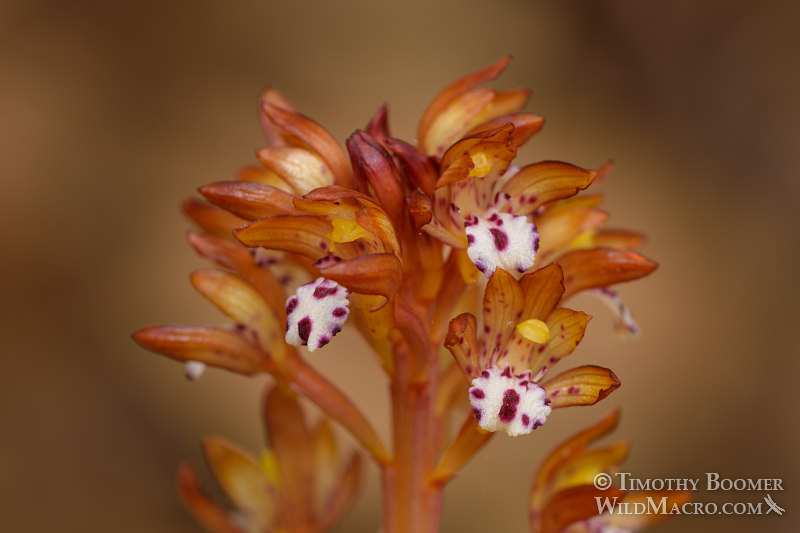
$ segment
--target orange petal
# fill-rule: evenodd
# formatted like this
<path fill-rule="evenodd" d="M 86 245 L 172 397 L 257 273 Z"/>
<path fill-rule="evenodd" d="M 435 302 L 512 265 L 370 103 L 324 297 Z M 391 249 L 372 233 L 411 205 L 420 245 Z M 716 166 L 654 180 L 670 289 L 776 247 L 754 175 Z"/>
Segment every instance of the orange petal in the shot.
<path fill-rule="evenodd" d="M 159 353 L 180 361 L 196 361 L 248 375 L 256 373 L 263 362 L 264 355 L 235 332 L 219 328 L 199 326 L 151 326 L 140 330 L 133 334 L 134 340 L 146 349 Z"/>
<path fill-rule="evenodd" d="M 503 71 L 512 58 L 506 55 L 491 66 L 470 74 L 461 78 L 444 89 L 429 105 L 419 123 L 418 138 L 420 145 L 426 153 L 432 153 L 425 148 L 430 144 L 428 140 L 429 131 L 432 125 L 447 108 L 451 105 L 452 101 L 459 97 L 477 85 L 494 79 Z"/>
<path fill-rule="evenodd" d="M 302 195 L 316 188 L 333 184 L 333 175 L 331 171 L 322 159 L 314 153 L 303 148 L 292 146 L 271 146 L 257 150 L 256 155 L 260 162 L 268 169 L 274 172 L 289 185 L 296 194 Z"/>
<path fill-rule="evenodd" d="M 558 199 L 571 197 L 589 186 L 597 175 L 597 172 L 585 169 L 566 163 L 555 161 L 545 161 L 525 166 L 504 184 L 500 191 L 511 195 L 513 200 L 503 206 L 503 211 L 521 215 L 532 213 L 541 205 Z"/>
<path fill-rule="evenodd" d="M 212 533 L 244 533 L 230 519 L 225 511 L 212 502 L 200 489 L 195 470 L 187 464 L 182 464 L 178 472 L 178 488 L 182 499 L 200 525 Z"/>
<path fill-rule="evenodd" d="M 475 317 L 468 313 L 463 313 L 450 321 L 449 329 L 444 341 L 444 346 L 450 351 L 461 370 L 470 380 L 478 376 L 482 370 L 479 359 L 480 353 L 478 345 L 476 330 L 477 329 Z"/>
<path fill-rule="evenodd" d="M 525 305 L 523 311 L 522 318 L 526 320 L 531 318 L 545 321 L 558 304 L 564 291 L 562 267 L 555 263 L 548 265 L 522 277 L 520 283 L 524 295 Z"/>
<path fill-rule="evenodd" d="M 283 352 L 285 345 L 283 340 L 284 334 L 284 323 L 279 323 L 267 303 L 253 287 L 239 276 L 215 270 L 206 270 L 193 272 L 190 278 L 195 288 L 222 311 L 243 328 L 242 335 L 252 335 L 254 344 L 261 346 L 266 351 L 271 352 L 274 357 L 279 357 L 279 352 Z"/>
<path fill-rule="evenodd" d="M 203 439 L 203 447 L 206 459 L 216 479 L 228 498 L 239 511 L 243 511 L 251 522 L 253 530 L 262 530 L 269 526 L 274 517 L 277 497 L 276 488 L 265 474 L 258 462 L 247 452 L 222 437 L 213 436 Z"/>
<path fill-rule="evenodd" d="M 352 505 L 357 497 L 363 481 L 363 463 L 362 456 L 357 453 L 353 453 L 348 461 L 341 470 L 334 489 L 330 492 L 321 512 L 319 531 L 326 531 L 335 525 L 336 523 Z"/>
<path fill-rule="evenodd" d="M 482 168 L 491 168 L 492 176 L 502 175 L 506 170 L 516 154 L 516 147 L 512 141 L 514 126 L 509 122 L 494 129 L 484 130 L 464 138 L 451 146 L 443 156 L 440 168 L 440 176 L 436 184 L 437 189 L 463 180 L 472 175 L 485 176 L 487 171 L 476 168 L 476 161 L 480 162 Z M 479 174 L 473 173 L 480 170 Z"/>
<path fill-rule="evenodd" d="M 490 279 L 485 290 L 483 304 L 483 318 L 484 330 L 481 339 L 482 353 L 484 357 L 492 357 L 493 351 L 499 353 L 503 351 L 508 340 L 511 336 L 520 320 L 524 306 L 524 296 L 520 286 L 513 276 L 501 268 L 497 268 L 494 274 Z M 480 362 L 482 367 L 488 366 L 485 360 Z"/>
<path fill-rule="evenodd" d="M 315 260 L 327 255 L 330 245 L 329 236 L 332 230 L 332 224 L 316 216 L 296 215 L 284 215 L 265 218 L 256 221 L 243 228 L 234 231 L 234 236 L 247 246 L 253 247 L 260 246 L 267 248 L 287 251 L 300 254 Z"/>
<path fill-rule="evenodd" d="M 269 101 L 262 100 L 262 110 L 269 121 L 277 127 L 283 140 L 292 145 L 311 148 L 323 159 L 334 175 L 336 184 L 346 187 L 352 187 L 352 178 L 350 166 L 346 156 L 334 138 L 318 123 L 303 115 L 283 108 Z"/>
<path fill-rule="evenodd" d="M 591 320 L 591 316 L 585 313 L 564 308 L 560 308 L 553 311 L 546 320 L 547 325 L 550 331 L 550 340 L 536 348 L 533 358 L 530 362 L 530 367 L 535 375 L 545 365 L 549 370 L 561 359 L 572 353 L 583 338 L 587 324 Z"/>
<path fill-rule="evenodd" d="M 363 131 L 356 131 L 347 141 L 347 147 L 354 169 L 356 179 L 362 191 L 372 190 L 380 205 L 394 222 L 396 227 L 401 226 L 402 216 L 405 210 L 405 197 L 399 176 L 390 155 L 386 151 L 378 142 Z"/>
<path fill-rule="evenodd" d="M 335 263 L 328 267 L 320 269 L 320 273 L 325 277 L 340 283 L 352 291 L 357 293 L 383 296 L 391 300 L 399 289 L 402 278 L 402 265 L 394 254 L 382 253 L 384 254 L 373 254 Z"/>
<path fill-rule="evenodd" d="M 217 182 L 197 189 L 209 202 L 248 220 L 253 220 L 269 216 L 283 214 L 296 214 L 297 212 L 293 204 L 294 196 L 274 187 L 255 183 L 237 182 Z"/>
<path fill-rule="evenodd" d="M 288 529 L 295 527 L 304 530 L 301 526 L 313 524 L 316 481 L 312 435 L 305 422 L 304 415 L 296 398 L 288 394 L 279 386 L 275 386 L 265 395 L 264 410 L 265 424 L 270 449 L 274 452 L 279 469 L 281 482 L 281 516 Z"/>
<path fill-rule="evenodd" d="M 566 253 L 557 260 L 564 272 L 566 289 L 563 300 L 583 290 L 591 288 L 605 287 L 618 283 L 637 279 L 646 276 L 656 269 L 658 264 L 637 253 L 606 248 L 595 248 L 587 250 L 578 250 Z"/>
<path fill-rule="evenodd" d="M 496 128 L 501 127 L 509 123 L 513 124 L 514 128 L 510 141 L 518 148 L 523 145 L 534 135 L 540 131 L 544 124 L 544 119 L 539 116 L 531 114 L 510 114 L 500 116 L 484 122 L 477 127 L 469 131 L 466 135 L 468 137 L 479 132 Z"/>
<path fill-rule="evenodd" d="M 247 220 L 239 217 L 223 209 L 208 204 L 202 201 L 195 199 L 188 199 L 182 203 L 182 210 L 185 215 L 200 228 L 206 232 L 219 237 L 227 238 L 231 238 L 231 233 L 234 229 L 247 224 Z"/>
<path fill-rule="evenodd" d="M 603 399 L 621 385 L 617 377 L 610 369 L 592 365 L 586 365 L 562 373 L 550 379 L 542 385 L 547 394 L 547 398 L 551 400 L 551 407 L 556 408 L 577 405 L 592 405 Z"/>
<path fill-rule="evenodd" d="M 463 466 L 494 436 L 495 432 L 483 431 L 476 422 L 474 415 L 470 412 L 462 425 L 456 438 L 444 454 L 435 469 L 428 477 L 428 482 L 435 485 L 443 485 L 449 479 Z"/>

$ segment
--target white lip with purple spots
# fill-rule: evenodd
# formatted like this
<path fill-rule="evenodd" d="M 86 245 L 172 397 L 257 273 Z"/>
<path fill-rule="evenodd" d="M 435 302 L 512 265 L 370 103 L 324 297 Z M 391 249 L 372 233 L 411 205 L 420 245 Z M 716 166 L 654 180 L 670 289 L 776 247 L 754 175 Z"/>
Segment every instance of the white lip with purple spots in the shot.
<path fill-rule="evenodd" d="M 290 297 L 286 302 L 287 324 L 285 339 L 288 344 L 299 346 L 307 346 L 310 352 L 325 345 L 340 331 L 349 314 L 349 301 L 347 297 L 351 292 L 332 280 L 320 277 L 312 282 L 298 287 L 296 294 Z"/>
<path fill-rule="evenodd" d="M 508 366 L 502 369 L 497 366 L 492 366 L 482 372 L 481 376 L 475 378 L 469 391 L 469 397 L 476 419 L 481 427 L 488 431 L 505 431 L 511 436 L 529 433 L 544 423 L 551 410 L 543 388 L 531 381 L 530 370 L 518 375 L 513 374 L 512 368 Z"/>
<path fill-rule="evenodd" d="M 533 266 L 539 243 L 539 235 L 534 225 L 524 216 L 516 216 L 491 209 L 487 213 L 488 219 L 473 214 L 465 221 L 465 230 L 468 242 L 468 256 L 480 271 L 488 277 L 492 276 L 498 266 L 509 272 L 524 272 Z"/>

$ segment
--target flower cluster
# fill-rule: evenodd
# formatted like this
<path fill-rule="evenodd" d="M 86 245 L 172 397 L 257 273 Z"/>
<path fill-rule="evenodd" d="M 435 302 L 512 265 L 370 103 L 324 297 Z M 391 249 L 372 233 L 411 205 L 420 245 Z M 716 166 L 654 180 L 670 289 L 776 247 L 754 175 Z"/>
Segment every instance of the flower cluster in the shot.
<path fill-rule="evenodd" d="M 207 365 L 249 375 L 268 372 L 282 389 L 305 397 L 348 431 L 381 468 L 385 531 L 437 531 L 443 486 L 497 431 L 519 436 L 542 426 L 555 408 L 595 404 L 620 386 L 614 372 L 599 365 L 584 365 L 550 376 L 551 368 L 573 352 L 584 335 L 590 316 L 564 306 L 573 295 L 585 291 L 608 301 L 623 332 L 639 332 L 630 313 L 610 286 L 646 276 L 657 265 L 634 251 L 643 241 L 638 233 L 603 228 L 608 215 L 600 209 L 601 195 L 577 195 L 607 174 L 610 164 L 593 171 L 555 160 L 512 166 L 517 150 L 542 128 L 542 118 L 521 111 L 530 96 L 526 89 L 499 91 L 481 86 L 497 77 L 510 61 L 507 56 L 491 66 L 457 80 L 435 98 L 421 118 L 415 146 L 390 134 L 386 106 L 348 139 L 344 150 L 322 126 L 302 114 L 274 88 L 262 93 L 259 115 L 269 146 L 256 151 L 260 165 L 243 168 L 236 180 L 214 183 L 198 189 L 206 201 L 188 200 L 183 210 L 198 228 L 187 236 L 191 247 L 222 269 L 197 271 L 190 277 L 196 289 L 233 320 L 231 327 L 151 326 L 133 335 L 142 346 L 186 363 L 187 374 L 196 379 Z M 350 397 L 305 362 L 308 354 L 324 347 L 345 327 L 355 327 L 366 339 L 385 372 L 392 402 L 392 447 L 386 444 Z M 290 525 L 302 491 L 291 489 L 293 482 L 267 483 L 263 485 L 289 491 L 287 514 L 258 512 L 238 491 L 230 500 L 249 517 L 238 530 L 263 530 L 268 523 L 288 531 L 322 531 L 332 520 L 302 519 L 303 527 Z M 218 440 L 205 447 L 220 483 L 242 488 L 229 475 L 253 480 L 260 465 Z M 223 519 L 202 505 L 185 470 L 184 496 L 204 523 Z M 274 434 L 285 431 L 298 447 L 309 441 L 307 431 L 273 424 L 269 435 L 289 447 L 291 443 Z M 446 428 L 456 417 L 464 419 L 458 434 L 451 438 Z M 226 469 L 227 457 L 247 468 Z"/>

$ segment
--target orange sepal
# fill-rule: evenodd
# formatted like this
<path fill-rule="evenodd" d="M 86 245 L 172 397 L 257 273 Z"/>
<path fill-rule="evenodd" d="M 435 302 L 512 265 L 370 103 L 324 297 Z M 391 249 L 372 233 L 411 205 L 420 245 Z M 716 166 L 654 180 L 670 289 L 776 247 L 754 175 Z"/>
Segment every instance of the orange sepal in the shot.
<path fill-rule="evenodd" d="M 245 166 L 238 171 L 237 178 L 238 181 L 250 183 L 257 183 L 274 187 L 288 193 L 292 193 L 292 187 L 288 184 L 276 173 L 271 170 L 258 166 Z"/>
<path fill-rule="evenodd" d="M 324 160 L 335 176 L 335 183 L 349 188 L 352 184 L 351 170 L 346 156 L 334 138 L 321 125 L 309 118 L 299 113 L 283 108 L 278 104 L 262 99 L 262 109 L 266 117 L 280 132 L 281 138 L 289 144 L 302 147 L 310 147 Z"/>
<path fill-rule="evenodd" d="M 132 335 L 136 342 L 147 349 L 181 361 L 198 361 L 213 366 L 248 375 L 256 373 L 264 362 L 264 355 L 237 333 L 226 329 L 201 326 L 150 326 L 136 332 Z"/>
<path fill-rule="evenodd" d="M 582 485 L 563 490 L 553 496 L 544 508 L 540 517 L 533 517 L 532 521 L 539 518 L 540 522 L 538 527 L 534 526 L 532 530 L 541 533 L 561 533 L 568 526 L 573 523 L 582 521 L 598 514 L 598 506 L 595 498 L 611 498 L 618 497 L 623 493 L 620 489 L 613 487 L 606 490 L 600 490 L 591 485 Z"/>
<path fill-rule="evenodd" d="M 385 141 L 386 148 L 393 153 L 399 164 L 399 169 L 405 177 L 411 189 L 415 189 L 420 188 L 427 196 L 433 196 L 434 187 L 438 178 L 438 173 L 436 167 L 430 158 L 422 153 L 414 146 L 404 141 L 392 138 Z"/>
<path fill-rule="evenodd" d="M 495 79 L 505 68 L 511 60 L 510 55 L 506 55 L 491 66 L 465 76 L 452 83 L 437 95 L 425 111 L 419 123 L 418 136 L 419 144 L 426 153 L 433 153 L 429 148 L 430 142 L 428 138 L 431 128 L 445 110 L 458 98 L 477 85 Z"/>
<path fill-rule="evenodd" d="M 483 307 L 483 318 L 484 330 L 481 338 L 482 352 L 484 356 L 490 357 L 495 349 L 502 352 L 520 320 L 524 306 L 524 296 L 520 285 L 513 276 L 501 268 L 497 268 L 487 284 L 484 294 Z M 486 361 L 481 361 L 482 366 L 486 366 Z"/>
<path fill-rule="evenodd" d="M 545 321 L 558 304 L 564 291 L 564 277 L 562 268 L 555 262 L 522 277 L 520 283 L 524 296 L 525 303 L 522 318 L 526 320 L 531 318 Z"/>
<path fill-rule="evenodd" d="M 245 182 L 217 182 L 199 188 L 198 192 L 204 196 L 209 202 L 247 220 L 254 220 L 268 216 L 284 214 L 296 214 L 297 212 L 293 204 L 294 196 L 272 186 Z"/>
<path fill-rule="evenodd" d="M 259 119 L 264 133 L 271 145 L 279 145 L 283 144 L 282 129 L 271 121 L 264 110 L 265 104 L 281 108 L 291 112 L 296 112 L 296 109 L 286 97 L 275 88 L 268 88 L 262 92 L 259 102 Z"/>
<path fill-rule="evenodd" d="M 182 464 L 178 471 L 178 490 L 182 500 L 200 525 L 212 533 L 244 533 L 231 520 L 226 512 L 212 501 L 207 495 L 203 493 L 199 486 L 195 470 L 189 464 Z"/>
<path fill-rule="evenodd" d="M 532 489 L 531 502 L 532 507 L 540 506 L 543 502 L 543 494 L 553 480 L 564 465 L 583 454 L 590 443 L 611 432 L 618 424 L 620 416 L 619 409 L 615 409 L 590 426 L 571 436 L 553 448 L 542 462 L 537 471 Z"/>
<path fill-rule="evenodd" d="M 201 229 L 206 232 L 216 236 L 231 239 L 231 233 L 233 229 L 245 225 L 248 221 L 233 214 L 225 210 L 197 199 L 192 198 L 184 201 L 181 207 L 183 213 L 195 224 Z"/>
<path fill-rule="evenodd" d="M 566 407 L 576 405 L 592 405 L 603 399 L 620 386 L 620 382 L 615 374 L 609 369 L 593 365 L 586 365 L 566 371 L 550 379 L 542 385 L 546 392 L 547 398 L 551 401 L 550 406 L 554 408 Z"/>
<path fill-rule="evenodd" d="M 539 206 L 558 199 L 571 197 L 589 186 L 597 175 L 597 172 L 581 168 L 567 163 L 555 161 L 544 161 L 525 166 L 504 184 L 501 191 L 510 195 L 513 200 L 503 206 L 503 211 L 520 215 L 526 215 L 535 211 Z"/>
<path fill-rule="evenodd" d="M 333 181 L 333 174 L 323 160 L 316 154 L 306 149 L 294 146 L 271 146 L 257 150 L 256 155 L 260 162 L 268 169 L 274 172 L 291 187 L 296 194 L 301 195 L 319 187 L 330 185 Z"/>
<path fill-rule="evenodd" d="M 187 240 L 199 255 L 216 263 L 224 268 L 235 271 L 254 287 L 270 307 L 277 320 L 281 323 L 285 323 L 285 306 L 286 296 L 282 285 L 273 273 L 267 268 L 263 268 L 256 264 L 253 256 L 249 249 L 240 243 L 190 231 L 187 235 Z"/>
<path fill-rule="evenodd" d="M 607 248 L 594 248 L 594 249 L 570 251 L 557 259 L 564 272 L 564 283 L 566 288 L 563 297 L 563 301 L 580 291 L 592 288 L 606 287 L 617 283 L 634 280 L 648 275 L 658 267 L 656 263 L 637 253 Z"/>
<path fill-rule="evenodd" d="M 475 167 L 474 159 L 479 153 L 487 161 L 486 166 L 491 166 L 491 172 L 495 175 L 502 175 L 506 170 L 516 154 L 516 147 L 511 140 L 514 129 L 514 124 L 509 122 L 493 129 L 482 130 L 469 136 L 465 137 L 449 147 L 443 156 L 440 168 L 440 176 L 436 184 L 436 190 L 467 178 Z"/>
<path fill-rule="evenodd" d="M 638 531 L 648 528 L 673 516 L 670 512 L 675 506 L 679 507 L 691 500 L 692 496 L 690 491 L 647 491 L 627 492 L 620 501 L 633 504 L 629 507 L 635 508 L 637 503 L 649 505 L 649 501 L 653 501 L 656 505 L 660 505 L 661 501 L 666 498 L 664 507 L 667 511 L 663 513 L 623 514 L 604 515 L 604 523 L 612 527 L 627 531 Z"/>
<path fill-rule="evenodd" d="M 194 271 L 190 277 L 192 283 L 199 292 L 233 320 L 245 329 L 241 332 L 252 336 L 252 341 L 277 358 L 282 353 L 286 346 L 283 340 L 283 324 L 277 320 L 268 304 L 252 286 L 237 275 L 215 270 Z"/>
<path fill-rule="evenodd" d="M 635 250 L 641 247 L 645 243 L 645 238 L 643 234 L 634 231 L 614 229 L 600 229 L 593 237 L 594 244 L 599 247 L 608 247 L 623 250 Z"/>
<path fill-rule="evenodd" d="M 471 380 L 479 375 L 481 370 L 479 358 L 480 352 L 477 339 L 477 331 L 476 320 L 474 316 L 468 313 L 464 313 L 454 318 L 450 321 L 449 328 L 444 340 L 444 346 L 450 351 L 458 365 L 467 378 Z"/>
<path fill-rule="evenodd" d="M 286 525 L 297 527 L 313 523 L 313 505 L 317 481 L 314 461 L 313 440 L 312 434 L 306 424 L 303 412 L 294 394 L 285 392 L 279 385 L 269 390 L 265 396 L 263 409 L 269 449 L 274 452 L 280 475 L 281 485 L 281 518 Z"/>
<path fill-rule="evenodd" d="M 234 236 L 247 246 L 253 247 L 262 246 L 266 248 L 282 250 L 306 256 L 313 260 L 326 256 L 330 247 L 329 236 L 332 230 L 332 225 L 321 217 L 302 215 L 281 215 L 261 219 L 234 231 Z"/>
<path fill-rule="evenodd" d="M 251 454 L 224 438 L 212 435 L 203 439 L 203 448 L 207 462 L 220 486 L 238 511 L 246 513 L 258 531 L 270 525 L 276 513 L 277 488 L 272 480 L 267 476 L 259 463 Z"/>
<path fill-rule="evenodd" d="M 388 105 L 382 105 L 373 116 L 365 129 L 369 135 L 382 144 L 385 144 L 390 137 L 390 135 L 388 120 Z"/>
<path fill-rule="evenodd" d="M 561 359 L 572 353 L 583 338 L 588 323 L 592 317 L 585 313 L 564 308 L 558 308 L 551 313 L 546 321 L 550 334 L 550 339 L 546 342 L 537 347 L 530 362 L 530 367 L 535 375 L 544 365 L 551 369 Z"/>
<path fill-rule="evenodd" d="M 363 479 L 363 460 L 361 454 L 354 452 L 341 470 L 333 488 L 329 493 L 328 497 L 323 506 L 319 520 L 319 531 L 326 531 L 332 527 L 352 505 L 358 495 Z"/>
<path fill-rule="evenodd" d="M 442 485 L 449 479 L 463 466 L 494 436 L 496 432 L 488 432 L 481 429 L 475 419 L 474 415 L 470 411 L 461 427 L 458 434 L 453 442 L 445 452 L 435 469 L 428 477 L 429 483 Z"/>
<path fill-rule="evenodd" d="M 402 277 L 402 265 L 395 255 L 389 253 L 367 255 L 335 263 L 319 271 L 323 276 L 338 282 L 352 291 L 357 293 L 383 296 L 390 301 L 398 291 Z"/>
<path fill-rule="evenodd" d="M 396 227 L 402 227 L 402 216 L 405 210 L 405 197 L 400 178 L 391 157 L 380 143 L 365 132 L 358 130 L 347 141 L 346 145 L 353 165 L 355 176 L 361 190 L 366 191 L 371 189 L 381 206 L 393 221 Z"/>
<path fill-rule="evenodd" d="M 608 218 L 608 214 L 602 210 L 579 208 L 555 209 L 536 218 L 536 227 L 540 237 L 540 246 L 538 251 L 537 260 L 546 260 L 554 254 L 566 250 L 574 239 L 586 231 L 595 229 L 602 225 Z"/>
<path fill-rule="evenodd" d="M 486 121 L 466 133 L 467 137 L 479 132 L 501 127 L 509 123 L 513 124 L 514 128 L 510 139 L 513 144 L 518 148 L 526 143 L 530 138 L 541 130 L 544 124 L 544 119 L 538 115 L 523 113 L 517 113 L 500 116 Z"/>

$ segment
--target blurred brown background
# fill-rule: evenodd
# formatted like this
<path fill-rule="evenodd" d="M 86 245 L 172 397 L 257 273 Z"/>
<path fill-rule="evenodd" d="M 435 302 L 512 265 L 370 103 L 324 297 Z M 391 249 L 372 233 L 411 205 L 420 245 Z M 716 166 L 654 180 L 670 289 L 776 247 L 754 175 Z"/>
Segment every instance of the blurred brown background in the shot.
<path fill-rule="evenodd" d="M 499 438 L 463 472 L 446 493 L 443 531 L 525 531 L 525 498 L 534 465 L 559 439 L 618 404 L 625 408 L 619 435 L 631 438 L 635 446 L 625 469 L 644 477 L 696 477 L 712 471 L 730 477 L 780 477 L 787 490 L 771 495 L 788 511 L 784 517 L 679 517 L 657 531 L 797 531 L 800 507 L 796 381 L 800 371 L 800 342 L 796 334 L 798 191 L 796 156 L 800 131 L 799 6 L 794 2 L 481 1 L 444 2 L 205 2 L 4 0 L 0 5 L 0 122 L 3 272 L 0 477 L 3 532 L 200 531 L 180 505 L 174 489 L 175 466 L 185 458 L 201 466 L 207 487 L 213 485 L 202 465 L 198 443 L 204 434 L 221 433 L 255 451 L 261 446 L 258 403 L 265 382 L 210 371 L 198 383 L 186 383 L 180 365 L 138 349 L 128 334 L 150 323 L 218 323 L 223 318 L 192 291 L 186 274 L 205 265 L 185 245 L 178 204 L 200 184 L 227 179 L 264 144 L 254 110 L 261 88 L 273 84 L 342 140 L 385 102 L 391 102 L 393 132 L 410 140 L 426 103 L 447 83 L 510 52 L 516 58 L 497 85 L 533 87 L 529 109 L 546 117 L 547 125 L 517 160 L 561 159 L 591 167 L 613 157 L 617 166 L 603 185 L 614 226 L 632 226 L 650 235 L 646 253 L 662 264 L 655 276 L 621 291 L 646 333 L 638 343 L 618 344 L 612 335 L 608 314 L 592 301 L 580 302 L 597 316 L 570 364 L 599 363 L 615 368 L 624 386 L 599 407 L 561 411 L 530 438 Z M 370 409 L 375 420 L 386 413 L 385 393 L 367 353 L 346 357 L 341 347 L 358 340 L 342 336 L 318 362 Z M 375 532 L 379 514 L 377 492 L 370 489 L 338 532 Z M 763 494 L 702 494 L 698 501 L 761 501 Z"/>

